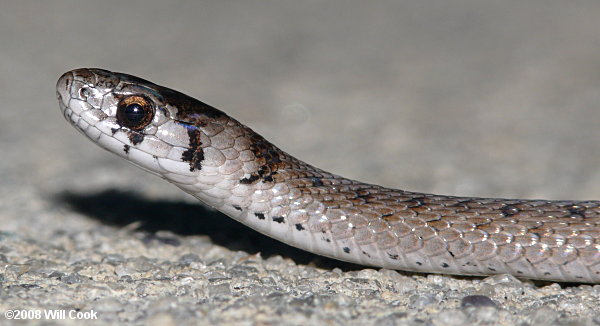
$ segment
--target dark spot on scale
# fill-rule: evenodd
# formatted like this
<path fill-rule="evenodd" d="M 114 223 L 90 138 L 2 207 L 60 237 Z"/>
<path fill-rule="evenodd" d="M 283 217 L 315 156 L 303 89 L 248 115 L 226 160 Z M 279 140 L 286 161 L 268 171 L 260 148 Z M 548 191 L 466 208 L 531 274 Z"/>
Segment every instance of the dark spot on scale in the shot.
<path fill-rule="evenodd" d="M 521 271 L 517 271 L 518 274 L 523 274 L 523 272 Z"/>
<path fill-rule="evenodd" d="M 455 255 L 451 252 L 453 251 L 448 251 L 448 253 L 452 256 L 450 257 L 455 257 Z"/>
<path fill-rule="evenodd" d="M 280 216 L 276 217 L 272 217 L 272 220 L 275 222 L 280 223 L 284 223 L 284 218 L 283 216 Z"/>
<path fill-rule="evenodd" d="M 265 215 L 262 213 L 255 213 L 255 215 L 259 220 L 263 220 L 265 219 Z"/>
<path fill-rule="evenodd" d="M 204 154 L 203 150 L 201 146 L 202 145 L 200 137 L 202 136 L 200 130 L 193 126 L 185 125 L 186 126 L 189 138 L 189 148 L 182 153 L 182 160 L 189 163 L 190 167 L 190 171 L 199 170 L 202 168 L 201 162 L 204 160 Z"/>
<path fill-rule="evenodd" d="M 549 276 L 547 275 L 551 275 L 551 273 L 549 272 L 544 272 L 544 275 Z"/>
<path fill-rule="evenodd" d="M 303 224 L 297 223 L 299 224 L 295 224 L 296 229 L 299 231 L 301 231 L 305 229 L 302 225 Z"/>
<path fill-rule="evenodd" d="M 329 243 L 332 241 L 328 238 L 324 238 L 325 241 Z"/>
<path fill-rule="evenodd" d="M 415 208 L 423 206 L 425 203 L 424 201 L 425 197 L 416 197 L 411 199 L 414 203 L 415 204 L 411 205 L 407 206 L 410 208 Z"/>
<path fill-rule="evenodd" d="M 371 258 L 371 255 L 365 251 L 362 251 L 363 254 L 370 258 Z"/>
<path fill-rule="evenodd" d="M 128 137 L 131 142 L 133 145 L 137 145 L 142 142 L 145 136 L 143 133 L 132 131 L 131 130 L 128 134 Z"/>
<path fill-rule="evenodd" d="M 362 194 L 358 194 L 357 193 L 356 198 L 365 199 L 363 200 L 367 201 L 371 198 L 372 198 L 371 194 L 369 193 L 360 193 Z"/>
<path fill-rule="evenodd" d="M 568 208 L 567 209 L 571 215 L 570 216 L 574 218 L 586 218 L 585 213 L 585 212 L 587 208 L 585 206 L 581 205 L 574 204 L 564 208 Z"/>
<path fill-rule="evenodd" d="M 510 217 L 514 215 L 519 213 L 520 211 L 518 208 L 512 205 L 506 205 L 501 209 L 502 213 L 505 217 Z"/>
<path fill-rule="evenodd" d="M 233 208 L 239 211 L 242 211 L 242 208 L 241 207 L 236 205 L 232 205 Z"/>
<path fill-rule="evenodd" d="M 388 256 L 390 259 L 397 260 L 399 256 L 398 254 L 394 254 L 388 253 Z"/>
<path fill-rule="evenodd" d="M 345 253 L 350 253 L 350 248 L 348 247 L 344 247 L 343 250 Z"/>
<path fill-rule="evenodd" d="M 319 187 L 324 185 L 321 179 L 316 177 L 312 177 L 311 179 L 311 183 L 312 182 L 314 187 Z"/>
<path fill-rule="evenodd" d="M 442 262 L 441 266 L 444 268 L 448 268 L 449 266 L 449 264 L 448 264 L 444 262 L 443 264 Z"/>
<path fill-rule="evenodd" d="M 278 169 L 284 166 L 284 164 L 279 156 L 280 150 L 269 142 L 260 136 L 256 134 L 250 137 L 250 148 L 260 166 L 257 171 L 253 173 L 248 177 L 241 179 L 239 183 L 246 184 L 250 184 L 260 179 L 264 182 L 273 182 L 274 180 L 273 176 L 277 174 Z"/>
<path fill-rule="evenodd" d="M 240 182 L 242 184 L 250 184 L 259 179 L 259 176 L 255 175 L 251 175 L 250 177 L 241 179 Z"/>
<path fill-rule="evenodd" d="M 495 272 L 497 271 L 495 268 L 489 267 L 488 268 L 489 270 Z"/>
<path fill-rule="evenodd" d="M 579 279 L 583 279 L 583 277 L 581 276 L 575 276 L 575 278 Z"/>
<path fill-rule="evenodd" d="M 126 154 L 128 154 L 130 149 L 130 146 L 125 144 L 123 150 Z"/>
<path fill-rule="evenodd" d="M 418 266 L 422 266 L 422 262 L 417 261 L 415 262 Z"/>

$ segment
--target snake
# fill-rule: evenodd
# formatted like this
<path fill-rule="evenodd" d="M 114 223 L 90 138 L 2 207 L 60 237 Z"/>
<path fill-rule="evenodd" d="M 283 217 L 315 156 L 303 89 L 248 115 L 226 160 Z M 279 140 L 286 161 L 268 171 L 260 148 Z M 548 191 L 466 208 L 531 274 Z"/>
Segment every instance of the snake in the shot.
<path fill-rule="evenodd" d="M 544 200 L 466 197 L 432 194 L 393 189 L 349 179 L 323 170 L 302 161 L 285 152 L 248 127 L 216 108 L 180 92 L 131 75 L 94 68 L 80 68 L 64 73 L 57 82 L 56 91 L 61 113 L 79 132 L 104 149 L 169 182 L 213 208 L 263 234 L 311 253 L 361 265 L 412 272 L 475 276 L 509 274 L 518 278 L 559 282 L 600 283 L 600 201 Z"/>

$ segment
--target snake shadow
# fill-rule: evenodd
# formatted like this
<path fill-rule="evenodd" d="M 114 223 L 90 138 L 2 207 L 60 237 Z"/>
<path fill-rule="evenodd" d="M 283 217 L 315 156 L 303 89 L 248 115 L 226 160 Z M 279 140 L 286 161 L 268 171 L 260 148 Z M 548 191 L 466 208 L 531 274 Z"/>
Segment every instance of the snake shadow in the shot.
<path fill-rule="evenodd" d="M 136 230 L 146 232 L 145 241 L 157 240 L 169 245 L 179 245 L 179 239 L 171 239 L 155 235 L 156 231 L 168 231 L 180 236 L 205 235 L 209 237 L 214 244 L 222 246 L 233 251 L 244 251 L 250 254 L 260 253 L 263 258 L 279 255 L 293 259 L 298 264 L 310 265 L 322 268 L 331 269 L 338 267 L 345 271 L 360 270 L 366 268 L 359 265 L 338 261 L 301 250 L 273 239 L 253 230 L 217 211 L 205 207 L 200 204 L 194 204 L 176 201 L 148 199 L 136 193 L 110 189 L 100 192 L 88 194 L 81 194 L 66 192 L 54 196 L 56 201 L 72 210 L 111 226 L 124 227 L 134 223 L 140 223 Z"/>

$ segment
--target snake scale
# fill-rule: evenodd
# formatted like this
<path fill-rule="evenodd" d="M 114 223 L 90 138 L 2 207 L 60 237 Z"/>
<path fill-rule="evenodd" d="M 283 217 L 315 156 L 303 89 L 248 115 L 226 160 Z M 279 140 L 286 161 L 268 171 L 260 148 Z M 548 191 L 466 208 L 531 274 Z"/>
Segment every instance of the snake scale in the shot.
<path fill-rule="evenodd" d="M 313 253 L 364 265 L 416 272 L 471 275 L 511 274 L 520 278 L 585 283 L 600 283 L 600 201 L 557 201 L 461 197 L 420 193 L 394 189 L 347 179 L 317 168 L 287 154 L 241 123 L 216 108 L 176 91 L 130 75 L 85 67 L 67 72 L 57 81 L 57 95 L 62 113 L 73 126 L 99 146 L 168 181 L 207 204 L 240 222 L 268 236 Z"/>

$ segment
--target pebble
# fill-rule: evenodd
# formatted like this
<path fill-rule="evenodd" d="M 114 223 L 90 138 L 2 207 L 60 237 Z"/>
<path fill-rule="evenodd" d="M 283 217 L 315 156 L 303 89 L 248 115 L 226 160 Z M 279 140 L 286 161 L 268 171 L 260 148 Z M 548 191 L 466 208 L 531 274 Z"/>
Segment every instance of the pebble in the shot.
<path fill-rule="evenodd" d="M 497 307 L 497 305 L 493 300 L 486 296 L 480 295 L 471 295 L 469 296 L 465 296 L 461 301 L 461 307 L 465 308 L 470 307 Z"/>

